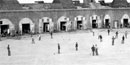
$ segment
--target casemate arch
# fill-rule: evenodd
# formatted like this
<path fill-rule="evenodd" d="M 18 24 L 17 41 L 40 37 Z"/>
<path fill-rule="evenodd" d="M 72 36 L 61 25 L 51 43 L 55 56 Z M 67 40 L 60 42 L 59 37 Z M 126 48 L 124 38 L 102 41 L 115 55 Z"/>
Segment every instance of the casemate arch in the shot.
<path fill-rule="evenodd" d="M 90 18 L 90 21 L 92 28 L 101 28 L 101 20 L 100 16 L 94 15 L 93 14 Z"/>
<path fill-rule="evenodd" d="M 105 15 L 104 20 L 104 27 L 106 28 L 110 28 L 111 21 L 111 17 L 109 15 Z"/>
<path fill-rule="evenodd" d="M 58 21 L 58 27 L 59 31 L 69 31 L 71 26 L 71 22 L 69 18 L 64 16 L 63 16 L 59 18 Z"/>
<path fill-rule="evenodd" d="M 128 14 L 124 14 L 121 19 L 121 27 L 129 27 L 130 19 Z"/>
<path fill-rule="evenodd" d="M 11 35 L 14 29 L 15 31 L 15 27 L 13 23 L 8 19 L 0 19 L 0 26 L 1 26 L 0 30 L 0 34 L 4 34 L 3 33 L 5 34 L 10 33 Z"/>
<path fill-rule="evenodd" d="M 53 29 L 54 26 L 54 23 L 53 23 L 51 18 L 47 17 L 42 17 L 44 18 L 39 19 L 39 33 L 46 32 L 53 32 L 54 27 Z"/>
<path fill-rule="evenodd" d="M 27 18 L 24 18 L 20 20 L 19 25 L 19 29 L 21 32 L 21 34 L 34 33 L 35 31 L 35 25 L 31 19 Z"/>
<path fill-rule="evenodd" d="M 79 16 L 75 17 L 74 21 L 75 19 L 74 23 L 75 29 L 82 30 L 80 29 L 85 29 L 86 27 L 87 22 L 85 17 L 81 16 Z"/>

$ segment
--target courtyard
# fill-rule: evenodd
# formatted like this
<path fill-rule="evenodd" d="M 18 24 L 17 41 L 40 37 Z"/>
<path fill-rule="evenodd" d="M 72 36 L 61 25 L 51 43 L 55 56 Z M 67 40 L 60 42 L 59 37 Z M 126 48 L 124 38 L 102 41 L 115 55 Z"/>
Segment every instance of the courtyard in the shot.
<path fill-rule="evenodd" d="M 33 36 L 35 40 L 35 44 L 32 44 L 32 38 L 29 36 L 31 35 L 25 36 L 21 36 L 23 37 L 19 40 L 15 39 L 3 39 L 3 41 L 0 41 L 0 65 L 129 65 L 130 63 L 129 61 L 130 59 L 130 37 L 129 33 L 130 31 L 129 29 L 113 29 L 108 37 L 107 30 L 108 29 L 101 29 L 99 30 L 97 29 L 92 30 L 95 32 L 95 36 L 93 36 L 93 33 L 89 30 L 78 31 L 70 32 L 66 32 L 54 33 L 53 35 L 53 39 L 51 39 L 50 34 L 46 33 L 47 34 L 40 34 L 41 36 L 41 41 L 38 40 L 38 36 L 40 35 L 35 35 Z M 91 46 L 97 44 L 99 51 L 99 56 L 92 56 Z M 116 40 L 115 38 L 115 44 L 116 45 L 112 46 L 112 36 L 115 36 L 115 32 L 118 30 L 119 32 L 119 36 Z M 123 35 L 126 30 L 128 31 L 128 38 L 126 39 L 124 44 L 121 44 L 121 40 Z M 8 56 L 7 47 L 9 43 L 11 51 L 11 56 Z M 75 46 L 76 42 L 78 42 L 79 47 L 79 51 L 75 51 Z M 100 42 L 98 38 L 98 35 L 102 35 L 103 37 L 103 42 Z M 61 50 L 61 54 L 58 54 L 58 43 L 60 44 Z"/>

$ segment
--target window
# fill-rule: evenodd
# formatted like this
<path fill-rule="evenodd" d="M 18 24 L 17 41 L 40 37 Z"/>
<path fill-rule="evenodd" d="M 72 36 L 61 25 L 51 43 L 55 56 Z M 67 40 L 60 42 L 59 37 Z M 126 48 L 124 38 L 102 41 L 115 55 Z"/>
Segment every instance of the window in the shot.
<path fill-rule="evenodd" d="M 1 24 L 4 22 L 0 21 L 0 25 Z"/>
<path fill-rule="evenodd" d="M 93 0 L 90 1 L 93 2 Z"/>
<path fill-rule="evenodd" d="M 49 19 L 46 20 L 49 21 Z"/>

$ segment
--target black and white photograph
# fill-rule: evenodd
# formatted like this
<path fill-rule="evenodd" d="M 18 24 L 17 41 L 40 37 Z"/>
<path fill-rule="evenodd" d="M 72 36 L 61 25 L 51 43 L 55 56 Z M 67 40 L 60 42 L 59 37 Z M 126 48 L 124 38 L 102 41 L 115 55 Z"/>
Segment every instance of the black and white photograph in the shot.
<path fill-rule="evenodd" d="M 0 65 L 130 65 L 130 0 L 0 0 Z"/>

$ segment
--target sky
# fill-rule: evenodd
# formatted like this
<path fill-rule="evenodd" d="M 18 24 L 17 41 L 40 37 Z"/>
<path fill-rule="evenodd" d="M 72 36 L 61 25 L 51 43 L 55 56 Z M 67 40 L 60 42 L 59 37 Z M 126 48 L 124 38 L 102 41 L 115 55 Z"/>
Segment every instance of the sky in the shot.
<path fill-rule="evenodd" d="M 43 1 L 49 3 L 50 3 L 54 0 L 17 0 L 21 3 L 34 3 L 34 1 Z M 112 0 L 105 0 L 105 2 L 112 2 Z M 82 2 L 83 2 L 83 0 L 79 0 Z M 129 2 L 130 2 L 130 0 L 126 0 Z M 97 1 L 99 0 L 95 0 Z"/>

